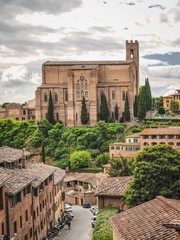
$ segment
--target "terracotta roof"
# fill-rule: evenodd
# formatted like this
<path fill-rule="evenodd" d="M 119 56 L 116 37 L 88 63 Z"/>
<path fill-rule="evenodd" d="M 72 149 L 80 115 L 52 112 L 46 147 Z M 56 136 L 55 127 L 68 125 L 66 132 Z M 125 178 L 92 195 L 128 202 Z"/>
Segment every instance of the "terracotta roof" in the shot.
<path fill-rule="evenodd" d="M 29 174 L 27 170 L 26 172 L 26 169 L 18 169 L 16 168 L 12 170 L 10 169 L 4 169 L 10 177 L 5 183 L 6 189 L 7 194 L 12 195 L 14 195 L 21 191 L 23 189 L 30 184 L 31 184 L 34 179 L 34 176 Z"/>
<path fill-rule="evenodd" d="M 98 196 L 122 196 L 122 195 L 127 188 L 128 185 L 132 179 L 132 176 L 129 176 L 125 177 L 114 177 L 102 180 L 102 181 L 99 185 L 97 189 L 96 194 Z"/>
<path fill-rule="evenodd" d="M 134 133 L 134 134 L 126 136 L 126 138 L 140 138 L 140 133 Z"/>
<path fill-rule="evenodd" d="M 0 163 L 5 162 L 13 162 L 18 160 L 22 158 L 22 150 L 9 147 L 5 146 L 6 147 L 0 147 Z M 24 155 L 26 156 L 30 155 L 30 152 L 26 151 L 24 151 Z"/>
<path fill-rule="evenodd" d="M 180 220 L 180 206 L 177 200 L 176 201 L 159 196 L 154 199 L 122 212 L 108 219 L 109 220 L 114 230 L 118 237 L 117 240 L 120 239 L 127 240 L 131 239 L 136 240 L 148 240 L 146 239 L 155 240 L 176 240 L 178 233 L 173 229 L 168 228 L 163 224 L 169 223 L 172 219 Z"/>
<path fill-rule="evenodd" d="M 54 171 L 54 185 L 56 185 L 60 182 L 62 181 L 62 180 L 65 176 L 65 171 L 64 170 L 57 167 L 52 166 L 48 165 L 45 165 L 50 168 Z"/>
<path fill-rule="evenodd" d="M 65 184 L 67 182 L 75 181 L 79 181 L 81 182 L 90 183 L 94 189 L 95 188 L 96 188 L 99 183 L 100 182 L 102 178 L 106 178 L 107 176 L 102 173 L 95 174 L 93 173 L 73 173 L 75 174 L 68 175 L 64 180 Z"/>
<path fill-rule="evenodd" d="M 180 135 L 180 127 L 172 127 L 162 128 L 158 127 L 160 128 L 147 128 L 143 130 L 140 134 L 141 135 L 174 135 L 172 134 Z"/>
<path fill-rule="evenodd" d="M 0 168 L 0 187 L 5 184 L 5 183 L 10 177 L 8 173 L 2 168 Z"/>

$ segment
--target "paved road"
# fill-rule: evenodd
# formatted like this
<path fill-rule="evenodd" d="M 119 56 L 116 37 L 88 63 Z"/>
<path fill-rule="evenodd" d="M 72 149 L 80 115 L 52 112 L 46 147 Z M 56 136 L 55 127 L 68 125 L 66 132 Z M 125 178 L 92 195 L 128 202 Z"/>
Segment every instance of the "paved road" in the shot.
<path fill-rule="evenodd" d="M 68 226 L 66 226 L 61 230 L 59 234 L 54 240 L 90 240 L 91 238 L 92 232 L 93 230 L 91 226 L 91 222 L 92 214 L 89 209 L 85 209 L 81 206 L 72 206 L 74 217 L 74 218 L 71 223 L 71 228 L 69 231 Z"/>

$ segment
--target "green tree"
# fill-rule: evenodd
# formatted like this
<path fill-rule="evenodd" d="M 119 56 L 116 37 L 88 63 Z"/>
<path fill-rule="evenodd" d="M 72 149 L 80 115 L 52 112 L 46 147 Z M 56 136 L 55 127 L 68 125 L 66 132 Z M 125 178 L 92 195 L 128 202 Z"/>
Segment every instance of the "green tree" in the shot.
<path fill-rule="evenodd" d="M 173 113 L 174 112 L 179 110 L 179 103 L 177 101 L 171 100 L 170 105 L 170 109 Z"/>
<path fill-rule="evenodd" d="M 97 156 L 95 162 L 96 160 L 96 164 L 98 167 L 102 167 L 102 165 L 107 164 L 109 160 L 109 154 L 102 153 L 104 154 L 101 154 Z"/>
<path fill-rule="evenodd" d="M 145 87 L 143 86 L 141 86 L 139 98 L 138 105 L 138 115 L 137 113 L 139 121 L 143 121 L 145 119 L 146 113 L 146 98 Z"/>
<path fill-rule="evenodd" d="M 104 91 L 101 95 L 101 99 L 100 110 L 100 120 L 105 120 L 103 121 L 108 122 L 109 115 L 109 111 L 106 97 L 104 93 Z"/>
<path fill-rule="evenodd" d="M 45 147 L 44 142 L 43 140 L 41 147 L 41 162 L 45 163 L 46 160 L 44 159 L 46 158 L 45 153 Z"/>
<path fill-rule="evenodd" d="M 118 105 L 116 103 L 115 110 L 115 120 L 118 121 L 119 112 Z"/>
<path fill-rule="evenodd" d="M 165 114 L 165 110 L 164 107 L 159 107 L 158 112 L 160 114 Z"/>
<path fill-rule="evenodd" d="M 145 81 L 145 86 L 146 100 L 146 110 L 148 111 L 152 109 L 152 99 L 151 90 L 148 78 L 146 78 Z"/>
<path fill-rule="evenodd" d="M 135 96 L 134 107 L 134 117 L 137 117 L 138 115 L 138 95 Z"/>
<path fill-rule="evenodd" d="M 129 121 L 130 119 L 130 113 L 129 104 L 128 93 L 126 93 L 125 104 L 125 108 L 124 113 L 125 121 Z"/>
<path fill-rule="evenodd" d="M 122 115 L 120 119 L 120 123 L 124 123 L 125 121 L 125 115 L 123 111 L 122 114 Z"/>
<path fill-rule="evenodd" d="M 88 151 L 84 151 L 84 150 L 82 151 L 77 151 L 73 152 L 70 156 L 70 166 L 73 168 L 83 168 L 88 167 L 92 160 L 91 157 L 90 153 Z"/>
<path fill-rule="evenodd" d="M 153 105 L 154 110 L 157 110 L 161 107 L 163 107 L 163 97 L 161 96 L 159 97 L 157 97 L 153 98 L 152 103 L 152 107 Z"/>
<path fill-rule="evenodd" d="M 152 199 L 156 197 L 157 195 L 161 195 L 170 198 L 180 199 L 180 152 L 168 145 L 162 144 L 163 145 L 158 145 L 151 147 L 146 147 L 137 157 L 134 164 L 133 180 L 130 184 L 130 186 L 125 194 L 125 199 L 127 204 L 131 207 L 142 203 Z"/>
<path fill-rule="evenodd" d="M 88 120 L 88 115 L 86 106 L 85 97 L 83 96 L 82 102 L 81 117 L 81 123 L 83 124 L 87 124 Z"/>
<path fill-rule="evenodd" d="M 132 174 L 132 165 L 133 161 L 132 159 L 130 160 L 126 159 L 122 157 L 118 158 L 112 158 L 110 161 L 111 167 L 109 171 L 110 172 L 108 172 L 111 177 L 124 176 L 131 176 Z"/>
<path fill-rule="evenodd" d="M 51 91 L 50 91 L 48 104 L 48 108 L 47 119 L 49 122 L 49 123 L 54 124 L 53 108 L 53 101 Z"/>

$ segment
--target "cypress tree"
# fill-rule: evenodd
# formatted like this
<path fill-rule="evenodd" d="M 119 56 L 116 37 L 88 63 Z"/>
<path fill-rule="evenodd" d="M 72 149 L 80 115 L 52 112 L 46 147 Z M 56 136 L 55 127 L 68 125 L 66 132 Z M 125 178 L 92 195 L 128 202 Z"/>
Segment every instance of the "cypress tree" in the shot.
<path fill-rule="evenodd" d="M 152 99 L 151 90 L 148 78 L 146 79 L 145 80 L 145 85 L 146 99 L 146 107 L 147 109 L 146 110 L 148 111 L 152 109 Z"/>
<path fill-rule="evenodd" d="M 134 109 L 134 117 L 137 117 L 138 109 L 138 95 L 135 96 Z"/>
<path fill-rule="evenodd" d="M 100 120 L 105 120 L 103 121 L 108 122 L 109 112 L 107 101 L 106 97 L 104 93 L 102 93 L 101 96 L 100 112 Z"/>
<path fill-rule="evenodd" d="M 142 86 L 140 90 L 140 92 L 138 104 L 138 114 L 137 114 L 139 121 L 143 121 L 145 119 L 146 113 L 146 99 L 145 86 Z"/>
<path fill-rule="evenodd" d="M 53 108 L 53 103 L 51 91 L 50 91 L 48 104 L 48 108 L 47 119 L 49 122 L 53 124 L 54 123 Z"/>
<path fill-rule="evenodd" d="M 81 117 L 81 122 L 82 124 L 86 124 L 88 121 L 88 115 L 86 106 L 85 97 L 83 96 L 82 102 Z"/>
<path fill-rule="evenodd" d="M 118 121 L 118 114 L 119 116 L 118 109 L 118 105 L 116 103 L 115 110 L 115 120 Z"/>
<path fill-rule="evenodd" d="M 41 160 L 44 164 L 45 162 L 45 149 L 44 142 L 43 140 L 41 147 Z"/>
<path fill-rule="evenodd" d="M 128 93 L 126 93 L 125 104 L 125 108 L 124 113 L 125 121 L 129 121 L 130 119 L 130 111 L 129 106 Z"/>
<path fill-rule="evenodd" d="M 122 112 L 122 115 L 120 119 L 120 123 L 124 123 L 125 121 L 124 112 Z"/>

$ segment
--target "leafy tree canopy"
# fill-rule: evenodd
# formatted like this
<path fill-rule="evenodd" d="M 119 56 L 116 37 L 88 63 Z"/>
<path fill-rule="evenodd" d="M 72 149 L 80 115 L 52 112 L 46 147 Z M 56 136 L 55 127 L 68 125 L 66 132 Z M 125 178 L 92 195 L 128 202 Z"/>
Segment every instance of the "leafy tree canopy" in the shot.
<path fill-rule="evenodd" d="M 77 151 L 73 152 L 70 156 L 70 166 L 73 168 L 78 168 L 76 169 L 81 168 L 88 167 L 92 160 L 91 157 L 90 153 L 87 151 Z"/>
<path fill-rule="evenodd" d="M 168 145 L 158 145 L 151 147 L 146 147 L 136 158 L 134 166 L 135 166 L 133 174 L 134 175 L 133 180 L 125 194 L 125 199 L 127 204 L 131 207 L 137 205 L 154 198 L 158 195 L 160 195 L 171 198 L 180 199 L 180 152 Z"/>

